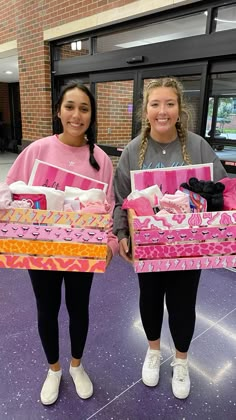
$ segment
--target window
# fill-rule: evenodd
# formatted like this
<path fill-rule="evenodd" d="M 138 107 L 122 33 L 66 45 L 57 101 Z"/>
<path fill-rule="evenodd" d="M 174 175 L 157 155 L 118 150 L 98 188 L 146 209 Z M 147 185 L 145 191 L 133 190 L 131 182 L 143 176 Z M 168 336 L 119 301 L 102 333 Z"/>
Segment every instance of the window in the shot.
<path fill-rule="evenodd" d="M 186 17 L 177 18 L 160 22 L 158 22 L 133 29 L 102 36 L 98 36 L 95 40 L 95 53 L 107 52 L 124 48 L 128 48 L 145 45 L 188 37 L 196 35 L 205 34 L 206 28 L 206 21 L 207 17 L 206 13 L 202 12 L 201 13 L 190 15 Z"/>
<path fill-rule="evenodd" d="M 77 39 L 67 43 L 57 46 L 57 59 L 60 60 L 65 60 L 70 58 L 83 56 L 88 55 L 90 54 L 89 41 L 88 37 L 87 39 Z"/>
<path fill-rule="evenodd" d="M 216 22 L 216 31 L 222 31 L 236 28 L 236 5 L 232 5 L 234 6 L 230 6 L 222 7 L 218 8 L 216 17 L 214 18 Z"/>
<path fill-rule="evenodd" d="M 211 76 L 211 87 L 208 105 L 208 109 L 206 130 L 205 135 L 208 140 L 210 136 L 210 141 L 215 149 L 218 150 L 228 149 L 230 153 L 233 152 L 235 158 L 236 136 L 236 110 L 235 106 L 236 102 L 236 73 L 223 73 L 221 74 L 216 74 Z"/>

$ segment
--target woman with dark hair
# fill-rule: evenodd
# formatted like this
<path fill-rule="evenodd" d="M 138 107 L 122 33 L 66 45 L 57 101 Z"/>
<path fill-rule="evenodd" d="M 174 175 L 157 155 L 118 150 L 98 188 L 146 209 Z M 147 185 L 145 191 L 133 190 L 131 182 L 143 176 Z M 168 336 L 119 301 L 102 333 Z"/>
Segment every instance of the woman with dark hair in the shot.
<path fill-rule="evenodd" d="M 65 288 L 65 301 L 69 316 L 69 328 L 71 344 L 71 361 L 69 370 L 80 398 L 85 399 L 91 397 L 93 393 L 93 384 L 84 369 L 81 362 L 87 336 L 89 323 L 89 297 L 94 273 L 86 272 L 72 272 L 29 270 L 31 280 L 36 300 L 38 315 L 38 325 L 39 333 L 49 366 L 48 373 L 40 394 L 41 402 L 46 405 L 52 404 L 57 400 L 62 372 L 59 357 L 59 337 L 58 316 L 61 304 L 61 291 L 63 280 Z M 96 107 L 94 97 L 87 87 L 78 83 L 70 83 L 63 88 L 56 107 L 57 116 L 60 120 L 63 130 L 59 135 L 54 135 L 37 140 L 23 150 L 14 163 L 9 172 L 6 180 L 8 184 L 21 180 L 28 184 L 35 159 L 37 159 L 103 182 L 108 185 L 106 193 L 108 202 L 111 206 L 111 213 L 114 207 L 114 197 L 112 184 L 113 176 L 113 167 L 110 158 L 95 144 L 94 135 L 94 128 L 96 120 Z M 109 231 L 108 235 L 107 266 L 118 247 L 116 237 Z"/>

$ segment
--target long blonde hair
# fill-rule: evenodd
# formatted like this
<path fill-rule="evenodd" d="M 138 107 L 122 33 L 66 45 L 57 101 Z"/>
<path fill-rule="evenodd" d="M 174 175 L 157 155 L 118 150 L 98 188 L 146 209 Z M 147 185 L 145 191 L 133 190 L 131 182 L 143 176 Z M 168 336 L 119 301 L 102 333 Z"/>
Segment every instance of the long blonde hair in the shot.
<path fill-rule="evenodd" d="M 188 153 L 186 144 L 187 140 L 188 111 L 184 103 L 183 96 L 183 89 L 182 85 L 176 78 L 170 77 L 164 77 L 166 78 L 161 78 L 150 81 L 145 89 L 144 94 L 142 109 L 142 119 L 141 140 L 139 154 L 139 168 L 142 169 L 143 164 L 148 142 L 148 137 L 150 133 L 151 127 L 149 122 L 146 118 L 146 113 L 150 92 L 155 89 L 161 87 L 165 87 L 172 88 L 175 92 L 177 96 L 178 103 L 179 109 L 179 119 L 176 123 L 176 128 L 179 139 L 181 144 L 181 148 L 184 162 L 187 164 L 191 164 L 191 159 Z"/>

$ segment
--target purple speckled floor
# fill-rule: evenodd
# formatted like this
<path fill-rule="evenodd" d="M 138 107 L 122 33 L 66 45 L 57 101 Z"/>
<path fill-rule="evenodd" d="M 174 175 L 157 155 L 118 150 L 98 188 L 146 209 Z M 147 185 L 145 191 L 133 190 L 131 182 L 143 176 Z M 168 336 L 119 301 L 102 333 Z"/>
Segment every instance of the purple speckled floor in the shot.
<path fill-rule="evenodd" d="M 145 419 L 186 420 L 197 418 L 201 420 L 236 420 L 236 273 L 225 270 L 206 270 L 202 275 L 199 291 L 197 310 L 198 314 L 196 328 L 190 352 L 191 393 L 188 399 L 183 401 L 175 399 L 171 391 L 171 369 L 170 365 L 173 346 L 167 327 L 167 317 L 165 313 L 162 341 L 162 359 L 160 382 L 156 388 L 147 388 L 141 381 L 141 369 L 147 346 L 140 320 L 138 305 L 138 286 L 136 276 L 130 266 L 117 257 L 113 261 L 106 274 L 95 276 L 91 294 L 90 328 L 83 362 L 94 384 L 94 396 L 89 400 L 83 401 L 78 398 L 68 371 L 70 356 L 70 346 L 68 336 L 68 320 L 64 302 L 60 314 L 60 328 L 61 358 L 63 373 L 59 400 L 52 406 L 45 407 L 40 403 L 39 394 L 47 369 L 47 365 L 39 340 L 36 324 L 36 313 L 34 299 L 27 272 L 20 270 L 0 270 L 0 361 L 1 371 L 0 394 L 0 420 L 65 420 L 70 419 L 87 420 L 91 419 L 118 420 L 141 420 Z"/>

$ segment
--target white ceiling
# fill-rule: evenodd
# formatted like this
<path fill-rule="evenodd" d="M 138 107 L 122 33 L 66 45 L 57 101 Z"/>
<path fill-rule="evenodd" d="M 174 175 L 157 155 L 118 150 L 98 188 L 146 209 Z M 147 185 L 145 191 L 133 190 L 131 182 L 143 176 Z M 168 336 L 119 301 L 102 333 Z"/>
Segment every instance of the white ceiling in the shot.
<path fill-rule="evenodd" d="M 13 82 L 18 82 L 19 78 L 18 67 L 18 58 L 17 54 L 6 57 L 1 52 L 0 57 L 0 82 L 12 83 Z M 7 71 L 11 71 L 12 73 L 13 74 L 8 74 L 4 73 Z"/>

